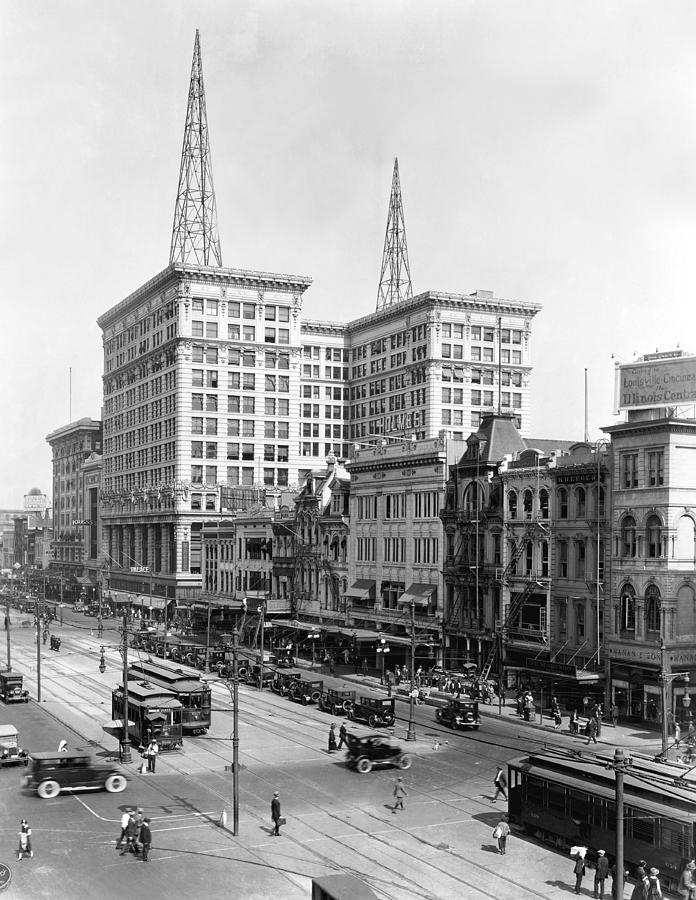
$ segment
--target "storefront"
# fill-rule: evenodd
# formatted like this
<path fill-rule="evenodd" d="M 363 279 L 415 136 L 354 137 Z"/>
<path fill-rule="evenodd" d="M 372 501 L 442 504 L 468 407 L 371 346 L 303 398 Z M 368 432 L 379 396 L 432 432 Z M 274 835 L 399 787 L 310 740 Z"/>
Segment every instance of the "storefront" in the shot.
<path fill-rule="evenodd" d="M 689 684 L 696 684 L 696 650 L 664 649 L 657 647 L 639 647 L 615 645 L 608 647 L 610 658 L 610 702 L 618 707 L 619 719 L 661 726 L 663 718 L 663 691 L 666 698 L 668 722 L 676 721 L 687 726 L 692 717 L 690 689 Z"/>

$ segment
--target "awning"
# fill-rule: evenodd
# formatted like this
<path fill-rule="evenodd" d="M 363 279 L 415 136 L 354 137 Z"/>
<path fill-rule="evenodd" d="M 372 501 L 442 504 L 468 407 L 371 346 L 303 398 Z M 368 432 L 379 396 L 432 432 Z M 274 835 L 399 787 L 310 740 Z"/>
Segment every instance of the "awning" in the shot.
<path fill-rule="evenodd" d="M 111 736 L 116 737 L 122 736 L 123 732 L 123 720 L 113 720 L 102 725 L 104 731 Z M 135 726 L 135 723 L 129 720 L 129 726 Z"/>
<path fill-rule="evenodd" d="M 400 604 L 413 603 L 416 605 L 427 605 L 431 596 L 437 589 L 437 585 L 421 583 L 413 583 L 396 601 Z"/>
<path fill-rule="evenodd" d="M 358 580 L 345 592 L 344 596 L 354 599 L 368 599 L 371 594 L 374 598 L 375 580 Z"/>
<path fill-rule="evenodd" d="M 88 576 L 82 576 L 76 577 L 76 583 L 83 586 L 95 586 L 96 582 Z"/>
<path fill-rule="evenodd" d="M 165 605 L 167 602 L 164 598 L 146 595 L 136 596 L 131 607 L 135 610 L 142 608 L 145 609 L 164 609 Z"/>
<path fill-rule="evenodd" d="M 265 623 L 266 626 L 270 625 L 280 627 L 295 629 L 308 632 L 320 630 L 323 627 L 316 623 L 310 623 L 304 622 L 294 619 L 290 619 L 286 620 L 272 620 Z"/>

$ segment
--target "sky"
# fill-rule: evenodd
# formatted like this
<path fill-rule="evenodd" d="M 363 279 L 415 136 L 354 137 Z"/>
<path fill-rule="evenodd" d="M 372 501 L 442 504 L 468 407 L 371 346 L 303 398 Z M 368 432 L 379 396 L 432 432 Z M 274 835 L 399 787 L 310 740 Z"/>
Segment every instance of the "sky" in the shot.
<path fill-rule="evenodd" d="M 413 292 L 493 290 L 496 297 L 543 304 L 533 323 L 532 436 L 582 440 L 585 426 L 585 373 L 587 369 L 589 438 L 613 422 L 614 364 L 645 353 L 680 347 L 696 353 L 696 252 L 696 5 L 690 0 L 583 0 L 381 0 L 372 2 L 325 0 L 118 0 L 0 0 L 0 250 L 2 333 L 0 369 L 0 508 L 21 507 L 24 494 L 35 485 L 50 495 L 51 467 L 46 434 L 80 417 L 101 418 L 102 347 L 96 318 L 167 266 L 195 31 L 199 28 L 223 265 L 312 276 L 303 307 L 307 318 L 347 321 L 375 310 L 394 157 L 398 156 Z"/>

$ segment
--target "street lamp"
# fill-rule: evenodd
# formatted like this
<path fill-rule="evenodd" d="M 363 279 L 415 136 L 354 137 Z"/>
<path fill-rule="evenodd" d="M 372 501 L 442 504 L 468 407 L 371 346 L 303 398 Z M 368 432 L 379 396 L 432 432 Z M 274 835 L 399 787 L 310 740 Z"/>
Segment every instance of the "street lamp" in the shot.
<path fill-rule="evenodd" d="M 121 762 L 130 764 L 131 760 L 129 726 L 128 693 L 128 625 L 130 608 L 130 604 L 124 608 L 123 619 L 123 634 L 122 647 L 123 669 L 123 735 L 119 750 L 119 754 Z"/>
<path fill-rule="evenodd" d="M 661 743 L 662 747 L 660 756 L 663 760 L 667 758 L 668 745 L 669 741 L 668 730 L 668 686 L 675 680 L 682 680 L 687 686 L 687 691 L 690 680 L 689 672 L 671 673 L 667 672 L 665 660 L 666 648 L 663 638 L 660 643 L 661 665 L 659 680 L 661 685 L 662 703 Z M 682 704 L 685 709 L 689 710 L 692 701 L 686 692 L 682 700 Z"/>
<path fill-rule="evenodd" d="M 257 607 L 257 611 L 260 617 L 260 657 L 259 664 L 260 668 L 259 675 L 259 689 L 263 689 L 264 683 L 264 639 L 265 617 L 267 599 L 266 601 L 265 597 L 261 604 Z"/>
<path fill-rule="evenodd" d="M 409 716 L 408 729 L 406 737 L 407 741 L 416 741 L 415 720 L 415 701 L 418 694 L 418 689 L 415 683 L 415 602 L 412 598 L 410 603 L 411 619 L 411 632 L 410 636 L 411 640 L 410 653 L 410 682 L 409 705 Z"/>
<path fill-rule="evenodd" d="M 317 639 L 321 636 L 320 632 L 316 631 L 309 633 L 308 637 L 312 642 L 312 669 L 315 665 L 315 648 L 316 644 L 315 643 Z"/>
<path fill-rule="evenodd" d="M 381 638 L 379 644 L 376 649 L 377 654 L 380 654 L 381 668 L 380 684 L 384 685 L 385 675 L 385 662 L 386 654 L 390 652 L 390 649 L 385 638 Z"/>

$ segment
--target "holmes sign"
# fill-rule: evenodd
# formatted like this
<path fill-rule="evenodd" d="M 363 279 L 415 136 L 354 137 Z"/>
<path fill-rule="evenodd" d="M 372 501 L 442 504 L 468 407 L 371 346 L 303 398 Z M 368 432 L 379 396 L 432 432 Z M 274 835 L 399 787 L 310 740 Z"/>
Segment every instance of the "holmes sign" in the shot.
<path fill-rule="evenodd" d="M 669 354 L 656 354 L 650 358 L 634 364 L 616 366 L 615 403 L 616 411 L 626 409 L 675 406 L 696 404 L 696 358 Z"/>

